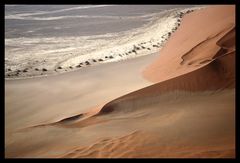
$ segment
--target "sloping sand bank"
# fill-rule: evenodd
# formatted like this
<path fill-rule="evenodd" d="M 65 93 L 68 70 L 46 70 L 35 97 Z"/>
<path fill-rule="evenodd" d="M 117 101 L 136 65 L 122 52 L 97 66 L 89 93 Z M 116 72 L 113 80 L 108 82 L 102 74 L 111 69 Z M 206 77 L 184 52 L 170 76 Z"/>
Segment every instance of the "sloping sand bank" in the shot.
<path fill-rule="evenodd" d="M 183 39 L 185 35 L 180 29 L 171 39 L 163 49 L 159 58 L 144 71 L 144 75 L 149 79 L 158 83 L 129 94 L 112 101 L 104 106 L 97 116 L 104 117 L 107 115 L 117 116 L 123 114 L 133 114 L 133 112 L 140 112 L 144 115 L 149 115 L 149 112 L 153 112 L 149 118 L 142 118 L 144 122 L 142 125 L 146 127 L 158 136 L 157 140 L 151 141 L 154 145 L 150 147 L 152 154 L 147 154 L 148 149 L 143 147 L 149 147 L 147 143 L 134 150 L 134 154 L 125 154 L 125 156 L 134 157 L 235 157 L 235 126 L 234 122 L 235 118 L 234 96 L 235 86 L 235 36 L 234 13 L 234 6 L 215 6 L 201 11 L 197 11 L 191 14 L 187 15 L 182 26 L 182 30 L 187 30 L 191 35 L 197 28 L 200 32 L 199 28 L 191 24 L 193 20 L 198 20 L 200 27 L 204 24 L 209 26 L 200 36 L 204 35 L 205 39 L 197 43 L 193 46 L 183 46 L 182 44 L 193 44 L 190 38 L 181 44 L 181 49 L 186 53 L 180 53 L 177 44 L 173 44 L 174 41 Z M 204 15 L 210 17 L 211 23 L 207 19 L 203 19 Z M 155 138 L 152 133 L 148 141 L 150 141 Z M 163 59 L 173 59 L 170 63 Z M 165 128 L 159 128 L 164 124 L 168 126 Z M 210 26 L 217 24 L 217 29 Z M 139 154 L 143 148 L 145 153 Z M 141 138 L 134 138 L 141 142 Z M 216 14 L 221 12 L 225 14 Z M 197 36 L 192 39 L 197 39 Z M 222 95 L 226 97 L 221 98 Z"/>
<path fill-rule="evenodd" d="M 224 157 L 235 158 L 235 6 L 213 6 L 201 10 L 195 11 L 183 17 L 183 21 L 179 28 L 170 38 L 166 45 L 160 52 L 160 56 L 148 56 L 118 63 L 111 63 L 79 72 L 75 72 L 54 77 L 48 77 L 44 79 L 31 79 L 19 81 L 6 81 L 6 134 L 5 147 L 6 157 L 37 157 L 84 158 L 107 157 L 111 158 L 126 157 L 158 157 L 167 158 L 171 157 L 206 158 L 220 158 Z M 82 84 L 80 78 L 84 78 Z M 46 93 L 48 89 L 50 94 Z"/>
<path fill-rule="evenodd" d="M 154 82 L 158 82 L 173 78 L 178 76 L 192 71 L 208 64 L 216 54 L 216 53 L 222 48 L 215 43 L 221 38 L 235 26 L 235 6 L 227 6 L 222 5 L 218 6 L 213 6 L 206 9 L 196 11 L 185 16 L 183 20 L 181 25 L 176 33 L 174 33 L 167 43 L 160 52 L 160 57 L 147 67 L 144 71 L 144 76 L 149 80 Z M 231 42 L 235 47 L 234 37 Z"/>

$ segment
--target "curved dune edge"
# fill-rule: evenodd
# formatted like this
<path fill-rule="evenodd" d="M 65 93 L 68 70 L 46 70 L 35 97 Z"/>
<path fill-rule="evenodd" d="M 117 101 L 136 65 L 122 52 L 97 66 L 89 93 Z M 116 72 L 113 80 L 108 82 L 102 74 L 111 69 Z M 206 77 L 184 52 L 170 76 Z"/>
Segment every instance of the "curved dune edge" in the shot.
<path fill-rule="evenodd" d="M 171 134 L 166 137 L 160 138 L 151 132 L 135 132 L 129 136 L 125 136 L 126 140 L 122 138 L 118 138 L 105 140 L 100 140 L 90 146 L 78 148 L 62 156 L 63 157 L 143 157 L 161 157 L 165 158 L 172 157 L 206 158 L 210 157 L 215 158 L 223 157 L 227 158 L 231 158 L 235 157 L 234 119 L 234 110 L 233 103 L 234 99 L 231 97 L 229 108 L 221 108 L 219 111 L 223 111 L 224 115 L 219 114 L 218 109 L 212 110 L 208 110 L 202 111 L 207 115 L 209 114 L 213 116 L 205 117 L 195 115 L 198 111 L 194 113 L 195 119 L 203 119 L 205 124 L 202 130 L 201 124 L 191 124 L 195 127 L 184 129 L 187 126 L 175 124 L 176 119 L 181 119 L 180 124 L 188 121 L 181 118 L 181 112 L 185 112 L 186 107 L 181 108 L 181 99 L 183 103 L 195 96 L 192 92 L 199 94 L 199 100 L 195 99 L 196 101 L 195 105 L 201 105 L 214 107 L 219 99 L 212 96 L 225 96 L 225 91 L 234 91 L 235 87 L 235 27 L 233 23 L 228 23 L 223 24 L 222 29 L 211 31 L 208 35 L 204 35 L 205 39 L 197 43 L 189 50 L 184 53 L 178 53 L 181 55 L 175 55 L 176 59 L 173 62 L 165 63 L 161 60 L 164 56 L 159 58 L 156 62 L 149 66 L 144 73 L 144 76 L 157 84 L 141 89 L 116 99 L 108 103 L 94 116 L 88 119 L 89 122 L 94 122 L 100 117 L 105 117 L 114 116 L 125 115 L 142 110 L 145 112 L 156 112 L 152 114 L 165 114 L 161 112 L 164 105 L 168 106 L 171 101 L 176 101 L 180 100 L 178 110 L 174 110 L 178 113 L 164 113 L 174 115 L 172 119 L 161 120 L 162 118 L 157 116 L 160 122 L 165 123 L 172 123 L 176 125 L 172 128 L 180 128 L 178 132 L 179 136 L 178 141 L 173 138 Z M 216 7 L 210 7 L 204 11 L 196 11 L 215 14 L 224 8 L 226 11 L 233 11 L 233 6 L 218 6 Z M 191 140 L 191 136 L 185 135 L 185 139 L 181 138 L 186 131 L 190 133 L 198 134 L 205 138 L 204 141 L 199 141 L 196 146 L 192 145 L 195 140 Z M 180 71 L 173 69 L 177 72 L 173 75 L 160 76 L 167 69 L 160 70 L 161 66 L 169 66 L 166 68 L 183 67 Z M 229 130 L 219 137 L 214 134 L 222 131 L 217 123 L 224 122 Z M 165 131 L 154 127 L 155 124 L 150 123 L 149 128 L 155 128 L 160 135 Z M 156 143 L 161 142 L 159 146 L 149 146 L 147 142 Z M 201 95 L 201 92 L 210 92 L 209 94 Z M 169 50 L 167 46 L 164 49 L 166 54 Z M 201 98 L 205 98 L 208 102 L 202 101 Z M 209 145 L 205 145 L 204 142 L 210 142 Z M 166 145 L 162 144 L 167 138 Z M 146 120 L 146 125 L 148 120 L 143 118 L 142 121 Z M 212 126 L 210 130 L 207 125 Z M 174 66 L 170 64 L 176 62 Z M 175 40 L 174 36 L 170 39 Z M 226 122 L 230 119 L 231 123 Z M 218 121 L 213 119 L 221 119 Z M 189 113 L 182 113 L 184 115 Z M 168 70 L 166 73 L 170 73 Z"/>
<path fill-rule="evenodd" d="M 96 124 L 97 122 L 97 121 L 93 123 L 92 122 L 88 123 L 92 116 L 94 116 L 98 114 L 101 109 L 105 104 L 106 103 L 100 105 L 98 105 L 89 109 L 90 110 L 89 112 L 81 113 L 74 115 L 70 116 L 57 120 L 53 122 L 40 124 L 35 125 L 27 127 L 22 128 L 17 130 L 17 132 L 20 132 L 29 131 L 35 128 L 41 127 L 56 126 L 62 126 L 62 127 L 66 126 L 71 126 L 80 122 L 82 127 L 88 126 L 92 124 Z"/>
<path fill-rule="evenodd" d="M 230 89 L 235 88 L 235 31 L 235 27 L 234 27 L 215 43 L 220 47 L 216 54 L 211 58 L 202 61 L 196 60 L 195 64 L 205 64 L 200 62 L 207 61 L 209 64 L 201 68 L 194 71 L 172 79 L 162 82 L 153 85 L 131 93 L 114 100 L 104 105 L 94 107 L 91 112 L 83 113 L 69 117 L 67 117 L 55 122 L 46 124 L 42 124 L 25 128 L 20 130 L 20 131 L 36 127 L 42 127 L 52 125 L 66 125 L 75 123 L 79 124 L 79 120 L 81 124 L 76 126 L 81 127 L 79 126 L 85 127 L 94 124 L 96 124 L 100 121 L 91 122 L 91 117 L 100 115 L 114 111 L 115 105 L 126 101 L 137 100 L 140 98 L 159 95 L 176 90 L 189 91 L 196 91 L 217 90 Z M 184 65 L 186 62 L 193 63 L 193 58 L 191 55 L 198 50 L 201 52 L 201 48 L 211 43 L 212 39 L 211 38 L 204 41 L 193 48 L 187 53 L 182 56 L 182 61 L 180 64 Z M 221 33 L 216 34 L 213 38 L 221 34 Z M 198 49 L 195 51 L 193 50 Z"/>
<path fill-rule="evenodd" d="M 209 62 L 206 66 L 175 78 L 164 81 L 147 87 L 136 91 L 113 100 L 108 103 L 104 105 L 94 107 L 91 112 L 83 113 L 62 119 L 58 121 L 53 123 L 45 124 L 29 127 L 29 128 L 36 127 L 41 127 L 51 125 L 73 126 L 84 127 L 95 124 L 99 123 L 101 121 L 91 121 L 96 116 L 107 114 L 113 112 L 118 112 L 116 108 L 120 105 L 124 105 L 124 103 L 131 103 L 156 96 L 163 95 L 166 93 L 176 91 L 188 91 L 192 92 L 207 91 L 220 91 L 226 89 L 235 89 L 235 48 L 233 48 L 235 43 L 236 42 L 227 40 L 234 40 L 233 38 L 235 35 L 235 28 L 232 28 L 230 31 L 217 41 L 219 46 L 224 45 L 228 46 L 221 47 Z M 123 111 L 124 107 L 121 107 L 120 113 Z M 208 42 L 206 41 L 203 43 L 208 44 Z M 149 105 L 146 102 L 145 105 Z M 197 50 L 198 46 L 195 47 Z M 226 50 L 221 50 L 224 48 Z"/>
<path fill-rule="evenodd" d="M 173 50 L 177 52 L 172 54 L 178 61 L 175 65 L 167 64 L 166 67 L 170 67 L 169 69 L 177 65 L 183 67 L 177 76 L 170 79 L 166 78 L 166 81 L 161 82 L 158 75 L 162 72 L 161 67 L 154 67 L 155 74 L 148 79 L 154 82 L 158 82 L 159 83 L 118 98 L 104 105 L 104 106 L 96 115 L 111 111 L 112 109 L 108 106 L 120 101 L 129 100 L 133 97 L 137 99 L 136 95 L 141 97 L 151 95 L 158 95 L 176 90 L 191 91 L 199 91 L 231 89 L 235 88 L 235 43 L 234 6 L 219 6 L 209 7 L 205 9 L 191 13 L 183 17 L 183 23 L 180 28 L 171 38 L 161 52 L 161 56 L 143 72 L 144 77 L 149 77 L 148 71 L 152 70 L 154 66 L 161 65 L 162 61 L 161 60 L 166 52 Z M 185 53 L 178 56 L 179 52 L 176 44 L 174 48 L 169 49 L 173 44 L 177 42 L 173 40 L 178 40 L 178 37 L 182 37 L 183 34 L 186 34 L 184 30 L 188 30 L 188 35 L 192 35 L 195 30 L 199 30 L 203 26 L 210 23 L 215 27 L 211 28 L 207 28 L 203 33 L 202 31 L 201 36 L 206 39 L 196 44 Z M 194 20 L 197 20 L 201 27 L 192 26 Z M 165 55 L 171 59 L 170 54 L 165 54 Z M 207 13 L 209 19 L 204 19 Z M 184 50 L 187 51 L 188 45 Z M 159 73 L 155 71 L 157 70 L 161 71 Z M 190 32 L 189 28 L 193 28 Z M 204 34 L 210 34 L 208 35 L 202 36 Z M 200 40 L 195 38 L 192 40 Z M 189 39 L 193 45 L 193 41 Z M 229 19 L 222 19 L 226 17 Z M 190 44 L 189 42 L 184 44 Z M 153 78 L 157 78 L 157 81 Z M 153 71 L 149 73 L 152 74 Z"/>
<path fill-rule="evenodd" d="M 188 14 L 183 17 L 182 24 L 176 32 L 171 36 L 169 40 L 160 52 L 160 55 L 158 59 L 147 67 L 143 72 L 143 76 L 148 80 L 154 83 L 160 82 L 166 80 L 188 73 L 201 67 L 210 62 L 214 55 L 219 51 L 221 47 L 217 45 L 216 41 L 221 38 L 235 26 L 235 5 L 221 5 L 219 6 L 214 6 L 210 7 Z M 186 61 L 181 60 L 185 59 Z M 207 43 L 203 43 L 206 41 Z"/>
<path fill-rule="evenodd" d="M 131 93 L 127 95 L 121 97 L 112 101 L 103 107 L 99 114 L 107 113 L 113 111 L 113 105 L 123 101 L 136 99 L 150 96 L 154 96 L 159 95 L 176 90 L 189 91 L 212 91 L 228 89 L 235 89 L 235 27 L 231 27 L 227 29 L 227 34 L 224 29 L 222 32 L 218 33 L 214 36 L 207 39 L 195 46 L 188 52 L 181 56 L 181 60 L 180 64 L 187 66 L 200 66 L 202 67 L 191 72 L 153 85 Z M 205 59 L 200 58 L 204 50 L 207 51 Z M 206 48 L 211 50 L 205 50 Z M 224 35 L 222 34 L 224 31 Z"/>
<path fill-rule="evenodd" d="M 171 92 L 176 90 L 185 91 L 195 92 L 204 91 L 220 91 L 226 89 L 235 89 L 235 51 L 234 51 L 230 53 L 223 53 L 215 59 L 205 66 L 192 72 L 185 74 L 175 78 L 164 81 L 142 89 L 121 97 L 112 101 L 105 105 L 99 113 L 100 115 L 105 113 L 114 112 L 115 105 L 119 105 L 127 101 L 131 101 L 136 100 L 162 95 L 165 93 Z"/>

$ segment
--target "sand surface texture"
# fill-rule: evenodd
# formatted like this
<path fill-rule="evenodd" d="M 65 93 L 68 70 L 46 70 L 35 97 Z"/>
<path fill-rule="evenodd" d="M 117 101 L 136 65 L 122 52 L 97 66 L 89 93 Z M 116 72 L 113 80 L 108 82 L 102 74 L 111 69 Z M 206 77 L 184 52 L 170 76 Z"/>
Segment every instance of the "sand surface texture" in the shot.
<path fill-rule="evenodd" d="M 235 6 L 230 5 L 211 6 L 185 15 L 180 26 L 161 50 L 159 54 L 154 54 L 115 63 L 110 63 L 55 76 L 31 79 L 6 81 L 5 104 L 5 157 L 46 157 L 69 158 L 94 158 L 99 157 L 116 158 L 123 157 L 154 158 L 158 157 L 165 158 L 235 158 Z"/>

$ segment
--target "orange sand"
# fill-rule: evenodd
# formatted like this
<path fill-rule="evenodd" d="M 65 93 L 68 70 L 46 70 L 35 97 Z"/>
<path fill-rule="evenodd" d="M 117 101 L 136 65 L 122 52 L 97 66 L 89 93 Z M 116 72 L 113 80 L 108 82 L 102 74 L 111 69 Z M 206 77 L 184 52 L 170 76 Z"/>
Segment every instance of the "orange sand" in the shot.
<path fill-rule="evenodd" d="M 84 72 L 76 72 L 72 74 L 38 80 L 34 79 L 23 81 L 6 82 L 6 89 L 6 131 L 5 149 L 6 157 L 41 157 L 72 158 L 123 158 L 127 157 L 150 158 L 235 158 L 235 5 L 222 5 L 220 6 L 213 6 L 193 12 L 185 16 L 179 29 L 174 33 L 161 51 L 159 57 L 136 59 L 129 61 L 100 66 Z M 43 90 L 41 94 L 37 94 L 43 89 L 49 89 L 49 96 Z M 85 74 L 84 79 L 78 77 Z M 153 86 L 147 80 L 154 82 Z M 55 100 L 60 97 L 62 101 Z M 126 67 L 124 63 L 131 65 Z M 39 98 L 43 104 L 40 105 Z"/>
<path fill-rule="evenodd" d="M 179 28 L 176 33 L 175 32 L 161 51 L 158 59 L 147 67 L 144 72 L 144 76 L 148 79 L 154 82 L 159 82 L 190 72 L 203 66 L 209 63 L 217 52 L 222 48 L 216 44 L 217 40 L 218 40 L 230 30 L 235 27 L 235 6 L 226 6 L 220 5 L 197 11 L 196 11 L 185 16 Z"/>

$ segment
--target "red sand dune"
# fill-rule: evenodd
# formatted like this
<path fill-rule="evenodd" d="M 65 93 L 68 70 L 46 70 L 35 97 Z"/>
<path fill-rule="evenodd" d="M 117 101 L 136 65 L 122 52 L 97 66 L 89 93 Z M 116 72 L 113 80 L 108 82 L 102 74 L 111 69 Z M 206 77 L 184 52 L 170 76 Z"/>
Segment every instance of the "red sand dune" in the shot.
<path fill-rule="evenodd" d="M 33 156 L 38 157 L 43 156 L 47 157 L 80 158 L 86 158 L 107 157 L 114 158 L 125 157 L 154 158 L 158 157 L 165 158 L 209 158 L 235 158 L 235 6 L 231 5 L 220 5 L 218 6 L 213 6 L 198 10 L 184 16 L 180 28 L 174 33 L 161 51 L 159 57 L 143 71 L 143 76 L 154 83 L 153 85 L 134 91 L 109 102 L 102 107 L 95 107 L 92 112 L 80 114 L 67 118 L 65 118 L 55 123 L 49 123 L 42 126 L 36 126 L 20 132 L 15 138 L 15 143 L 8 145 L 12 147 L 8 151 L 8 157 L 18 157 L 22 156 L 29 157 Z M 27 142 L 23 141 L 27 135 L 38 137 Z M 18 150 L 20 144 L 24 146 L 24 150 Z M 48 138 L 46 140 L 40 136 L 44 134 Z M 40 148 L 31 150 L 36 145 Z M 91 98 L 91 103 L 95 101 Z"/>
<path fill-rule="evenodd" d="M 196 11 L 192 13 L 186 15 L 182 21 L 182 23 L 176 33 L 175 32 L 161 51 L 159 58 L 153 63 L 149 66 L 148 66 L 144 72 L 144 76 L 149 80 L 155 82 L 159 82 L 190 72 L 203 66 L 212 60 L 213 56 L 219 51 L 221 47 L 216 44 L 219 39 L 235 26 L 235 6 L 231 5 L 227 6 L 216 6 L 210 7 L 206 9 Z M 234 39 L 232 36 L 232 42 Z"/>
<path fill-rule="evenodd" d="M 235 81 L 235 37 L 234 6 L 215 6 L 194 12 L 184 17 L 181 27 L 172 37 L 160 53 L 159 58 L 144 71 L 144 76 L 148 79 L 157 83 L 151 86 L 141 89 L 118 98 L 108 103 L 94 116 L 82 121 L 69 125 L 65 125 L 65 127 L 78 128 L 94 127 L 94 125 L 99 124 L 104 128 L 104 126 L 114 126 L 114 120 L 121 119 L 117 124 L 118 127 L 129 128 L 133 127 L 136 131 L 128 135 L 121 137 L 100 140 L 89 146 L 80 147 L 60 157 L 161 157 L 165 158 L 172 157 L 206 158 L 207 157 L 217 158 L 222 157 L 235 157 L 235 110 L 234 103 Z"/>
<path fill-rule="evenodd" d="M 104 106 L 100 113 L 105 112 L 110 108 L 113 108 L 108 106 L 121 101 L 128 100 L 137 99 L 149 96 L 153 96 L 176 90 L 189 91 L 207 91 L 228 89 L 235 88 L 235 28 L 233 25 L 234 22 L 230 22 L 231 26 L 221 31 L 222 32 L 215 31 L 216 34 L 208 37 L 203 41 L 199 43 L 182 55 L 178 56 L 178 52 L 177 45 L 173 45 L 172 42 L 167 43 L 166 47 L 161 51 L 161 55 L 145 72 L 145 74 L 149 72 L 146 76 L 151 79 L 158 80 L 167 76 L 159 76 L 162 71 L 161 67 L 164 65 L 166 68 L 170 69 L 177 65 L 182 66 L 181 70 L 183 75 L 178 75 L 178 70 L 174 74 L 175 78 L 169 79 L 148 87 L 134 92 L 119 98 L 115 100 Z M 216 18 L 214 20 L 218 22 L 219 18 L 217 19 L 215 15 L 222 16 L 222 21 L 228 21 L 228 19 L 224 19 L 224 16 L 229 15 L 234 15 L 234 7 L 230 6 L 226 7 L 219 6 L 217 7 L 211 7 L 202 11 L 197 11 L 195 14 L 196 19 L 200 18 L 203 22 L 201 23 L 209 23 L 208 20 L 210 19 L 201 19 L 203 13 L 208 13 L 208 16 Z M 177 59 L 172 62 L 179 60 L 175 65 L 164 63 L 163 60 L 168 57 L 172 56 L 175 54 L 174 58 Z M 185 37 L 180 29 L 172 39 L 179 39 L 176 37 Z M 170 53 L 165 54 L 168 46 L 172 51 L 173 48 L 177 53 Z M 205 33 L 213 33 L 212 28 L 207 28 Z M 225 15 L 219 15 L 213 12 L 221 12 L 225 11 L 226 9 Z M 187 23 L 184 17 L 184 21 L 183 26 L 186 26 Z M 186 19 L 190 17 L 187 14 Z M 188 72 L 190 68 L 193 71 Z M 188 30 L 189 34 L 192 31 Z M 212 19 L 213 25 L 215 23 Z M 233 16 L 230 17 L 234 20 Z M 197 26 L 192 29 L 198 28 Z M 193 15 L 189 15 L 194 18 Z M 222 28 L 226 28 L 223 25 Z M 189 20 L 191 23 L 192 19 Z M 172 48 L 169 47 L 171 44 Z M 151 68 L 152 71 L 148 70 Z"/>
<path fill-rule="evenodd" d="M 201 97 L 195 105 L 202 105 L 214 107 L 211 103 L 216 100 L 211 95 L 221 94 L 226 90 L 234 90 L 235 86 L 235 37 L 234 6 L 214 6 L 203 10 L 197 11 L 184 17 L 183 23 L 180 30 L 173 35 L 160 54 L 159 58 L 144 71 L 145 78 L 158 83 L 123 96 L 110 102 L 104 106 L 98 115 L 114 115 L 124 113 L 126 114 L 137 111 L 152 108 L 159 109 L 155 112 L 156 116 L 163 106 L 177 99 L 181 99 L 183 104 L 186 99 L 181 98 L 181 93 L 170 93 L 176 91 L 185 92 L 185 95 L 190 98 L 191 94 L 186 92 L 195 92 L 200 94 L 200 92 L 212 92 L 206 95 L 209 101 L 200 101 Z M 204 129 L 202 130 L 196 130 L 200 125 L 194 124 L 195 128 L 188 128 L 188 133 L 195 132 L 198 134 L 209 135 L 204 141 L 214 141 L 219 142 L 219 146 L 216 145 L 214 151 L 211 145 L 204 145 L 201 141 L 194 147 L 190 145 L 195 140 L 190 138 L 187 140 L 189 144 L 184 144 L 185 148 L 181 148 L 176 145 L 172 146 L 173 141 L 169 133 L 169 150 L 156 154 L 156 157 L 235 157 L 234 133 L 234 124 L 227 121 L 228 118 L 234 120 L 234 109 L 233 104 L 223 107 L 226 117 L 222 117 L 221 121 L 225 122 L 231 130 L 228 135 L 217 135 Z M 203 120 L 210 126 L 215 123 L 211 118 L 199 117 L 195 116 L 195 120 L 199 118 Z M 217 118 L 219 113 L 221 107 L 217 108 L 217 104 L 215 104 L 216 110 L 206 110 L 206 115 L 215 112 Z M 162 144 L 154 149 L 150 149 L 154 152 L 164 150 Z M 216 132 L 220 132 L 222 126 L 215 126 L 211 129 Z M 180 137 L 184 132 L 180 130 L 175 136 Z M 221 140 L 224 136 L 228 139 L 221 145 Z M 180 104 L 175 106 L 181 110 L 185 110 Z M 176 124 L 175 127 L 183 128 L 183 126 Z M 146 124 L 151 125 L 155 125 L 150 123 L 146 120 Z M 156 131 L 156 133 L 162 134 L 161 131 Z M 142 157 L 139 153 L 136 157 Z M 189 101 L 189 106 L 193 105 Z M 150 157 L 155 157 L 153 153 Z M 141 149 L 149 150 L 143 147 Z M 140 150 L 136 149 L 135 153 Z M 150 140 L 155 138 L 150 137 Z M 228 114 L 232 115 L 227 117 Z M 195 123 L 193 121 L 189 123 Z"/>

